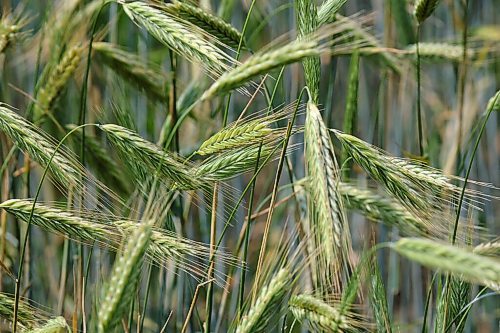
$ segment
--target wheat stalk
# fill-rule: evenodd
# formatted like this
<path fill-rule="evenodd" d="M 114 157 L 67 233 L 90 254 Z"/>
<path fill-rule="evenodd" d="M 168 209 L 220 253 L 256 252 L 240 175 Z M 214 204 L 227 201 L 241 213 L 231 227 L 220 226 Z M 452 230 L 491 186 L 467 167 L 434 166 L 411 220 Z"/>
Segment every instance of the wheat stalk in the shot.
<path fill-rule="evenodd" d="M 205 39 L 199 34 L 192 31 L 198 31 L 194 25 L 179 20 L 167 12 L 138 1 L 127 2 L 122 0 L 117 0 L 122 6 L 128 16 L 139 26 L 144 28 L 159 41 L 183 57 L 192 61 L 197 61 L 208 69 L 220 74 L 228 69 L 227 63 L 231 59 L 214 45 Z"/>
<path fill-rule="evenodd" d="M 295 318 L 300 321 L 307 321 L 313 330 L 325 332 L 341 332 L 348 331 L 353 328 L 350 322 L 352 321 L 347 316 L 342 314 L 340 310 L 326 303 L 321 300 L 309 295 L 302 294 L 292 296 L 288 302 L 289 308 Z"/>
<path fill-rule="evenodd" d="M 436 242 L 431 240 L 416 238 L 404 238 L 390 245 L 392 248 L 402 255 L 425 266 L 445 272 L 451 273 L 464 280 L 473 283 L 483 284 L 497 290 L 500 288 L 500 264 L 498 261 L 485 256 L 479 255 L 461 248 Z"/>
<path fill-rule="evenodd" d="M 141 223 L 130 236 L 126 244 L 114 264 L 108 284 L 107 288 L 105 288 L 99 310 L 98 319 L 98 332 L 103 333 L 108 332 L 114 328 L 119 322 L 129 306 L 130 301 L 133 299 L 134 295 L 135 286 L 139 279 L 144 256 L 150 241 L 151 233 L 151 226 L 147 223 Z"/>
<path fill-rule="evenodd" d="M 295 0 L 298 32 L 298 39 L 310 39 L 316 31 L 318 27 L 318 17 L 316 5 L 313 0 Z M 304 58 L 302 62 L 303 64 L 306 84 L 309 89 L 312 101 L 318 104 L 319 94 L 319 83 L 321 75 L 321 65 L 319 57 Z"/>

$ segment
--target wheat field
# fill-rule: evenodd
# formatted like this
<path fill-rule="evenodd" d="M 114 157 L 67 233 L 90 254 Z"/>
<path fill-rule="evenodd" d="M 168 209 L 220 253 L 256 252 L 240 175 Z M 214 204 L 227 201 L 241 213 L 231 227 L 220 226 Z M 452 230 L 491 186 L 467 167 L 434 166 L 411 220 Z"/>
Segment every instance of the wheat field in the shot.
<path fill-rule="evenodd" d="M 500 145 L 500 25 L 498 0 L 171 0 L 1 0 L 0 14 L 0 332 L 64 333 L 73 332 L 235 332 L 396 332 L 498 332 L 500 328 Z"/>

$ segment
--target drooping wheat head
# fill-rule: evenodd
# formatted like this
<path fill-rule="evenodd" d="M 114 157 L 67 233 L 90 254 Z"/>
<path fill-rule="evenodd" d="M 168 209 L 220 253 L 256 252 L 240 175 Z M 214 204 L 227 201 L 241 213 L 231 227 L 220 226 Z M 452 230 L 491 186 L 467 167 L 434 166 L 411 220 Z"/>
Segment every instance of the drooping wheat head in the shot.
<path fill-rule="evenodd" d="M 156 8 L 140 1 L 130 1 L 117 0 L 121 5 L 130 19 L 140 27 L 144 28 L 159 41 L 183 57 L 192 61 L 196 61 L 206 68 L 209 73 L 216 76 L 219 75 L 228 69 L 228 64 L 234 62 L 219 48 L 202 36 L 201 30 L 194 25 L 186 21 L 179 19 L 161 8 Z"/>
<path fill-rule="evenodd" d="M 230 24 L 225 21 L 221 18 L 212 14 L 205 10 L 185 2 L 175 1 L 175 3 L 166 5 L 163 9 L 168 12 L 197 26 L 205 32 L 215 37 L 224 44 L 237 50 L 242 37 L 240 32 Z"/>

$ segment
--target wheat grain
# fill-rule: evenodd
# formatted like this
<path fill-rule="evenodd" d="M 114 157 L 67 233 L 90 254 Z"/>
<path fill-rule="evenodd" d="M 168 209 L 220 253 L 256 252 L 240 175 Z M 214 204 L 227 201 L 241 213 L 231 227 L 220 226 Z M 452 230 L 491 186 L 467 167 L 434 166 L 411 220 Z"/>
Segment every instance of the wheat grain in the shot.
<path fill-rule="evenodd" d="M 7 25 L 3 22 L 1 22 L 0 29 L 0 53 L 3 53 L 7 48 L 10 45 L 16 40 L 16 34 L 17 36 L 20 30 L 20 26 L 17 24 Z"/>

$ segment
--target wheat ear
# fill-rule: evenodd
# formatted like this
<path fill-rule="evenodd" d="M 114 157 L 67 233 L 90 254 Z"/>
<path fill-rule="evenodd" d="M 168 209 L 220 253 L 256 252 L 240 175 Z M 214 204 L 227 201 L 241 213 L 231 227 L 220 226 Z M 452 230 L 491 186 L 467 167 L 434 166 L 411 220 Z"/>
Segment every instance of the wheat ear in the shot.
<path fill-rule="evenodd" d="M 240 87 L 256 76 L 266 73 L 275 68 L 291 63 L 300 61 L 305 58 L 313 56 L 319 56 L 320 52 L 319 42 L 313 40 L 303 41 L 295 41 L 279 48 L 264 52 L 260 52 L 255 54 L 249 58 L 243 63 L 235 68 L 223 74 L 217 81 L 212 84 L 208 90 L 203 94 L 202 99 L 208 99 L 223 92 L 227 92 L 236 88 Z"/>
<path fill-rule="evenodd" d="M 307 321 L 313 330 L 325 332 L 341 332 L 348 331 L 353 328 L 348 317 L 342 314 L 340 310 L 311 295 L 302 294 L 292 296 L 288 302 L 289 308 L 295 318 L 300 321 Z"/>
<path fill-rule="evenodd" d="M 59 62 L 52 71 L 49 72 L 46 82 L 40 90 L 37 96 L 37 107 L 40 113 L 38 117 L 51 110 L 55 101 L 66 86 L 69 80 L 76 70 L 82 58 L 84 48 L 81 44 L 77 44 L 68 49 L 64 54 Z"/>
<path fill-rule="evenodd" d="M 102 246 L 108 246 L 115 251 L 123 239 L 128 239 L 137 227 L 137 223 L 133 221 L 112 219 L 108 216 L 101 216 L 97 214 L 90 214 L 86 217 L 79 217 L 69 212 L 37 203 L 33 213 L 32 223 L 47 230 L 87 244 L 96 244 Z M 193 276 L 197 277 L 205 275 L 204 269 L 206 265 L 199 263 L 200 258 L 208 260 L 210 250 L 206 245 L 186 239 L 182 239 L 173 233 L 160 229 L 153 229 L 151 237 L 151 243 L 147 250 L 147 254 L 151 261 L 163 265 L 166 260 L 173 260 L 177 266 Z M 28 221 L 33 204 L 31 200 L 11 199 L 0 204 L 0 208 L 4 209 L 24 222 Z M 232 265 L 237 262 L 226 255 L 222 251 L 218 251 L 217 261 L 223 263 Z"/>
<path fill-rule="evenodd" d="M 255 146 L 245 147 L 240 150 L 236 149 L 230 150 L 221 154 L 208 158 L 195 168 L 194 174 L 195 178 L 199 178 L 211 180 L 223 180 L 232 178 L 250 170 L 254 167 L 259 155 L 259 146 Z M 276 154 L 277 150 L 275 146 L 271 144 L 264 144 L 260 151 L 260 163 L 268 159 L 271 155 Z"/>
<path fill-rule="evenodd" d="M 99 61 L 100 60 L 128 82 L 146 93 L 151 98 L 163 102 L 167 101 L 166 88 L 167 76 L 158 68 L 149 64 L 136 55 L 126 51 L 110 43 L 101 42 L 93 43 L 93 50 L 97 53 Z"/>
<path fill-rule="evenodd" d="M 38 328 L 29 331 L 28 333 L 71 333 L 71 329 L 64 318 L 59 316 L 55 318 L 48 320 L 45 324 Z"/>
<path fill-rule="evenodd" d="M 500 241 L 497 239 L 492 241 L 484 243 L 479 244 L 473 248 L 473 252 L 477 254 L 488 256 L 496 257 L 500 256 Z"/>
<path fill-rule="evenodd" d="M 28 153 L 32 159 L 39 163 L 43 167 L 47 167 L 52 156 L 54 155 L 49 167 L 57 181 L 65 185 L 75 184 L 79 184 L 81 172 L 79 166 L 75 164 L 66 152 L 61 149 L 57 152 L 54 151 L 56 146 L 50 138 L 22 117 L 15 113 L 10 106 L 0 103 L 0 128 L 24 153 Z"/>
<path fill-rule="evenodd" d="M 354 136 L 335 130 L 333 131 L 346 149 L 350 156 L 373 178 L 383 184 L 389 192 L 396 196 L 404 204 L 420 210 L 429 211 L 433 209 L 433 205 L 439 205 L 438 196 L 442 196 L 457 195 L 461 189 L 451 184 L 447 177 L 438 171 L 429 167 L 411 161 L 393 157 Z M 468 191 L 468 194 L 475 196 L 476 192 Z"/>
<path fill-rule="evenodd" d="M 37 312 L 26 303 L 20 300 L 18 308 L 18 318 L 17 316 L 18 323 L 18 327 L 25 330 L 31 329 L 37 326 L 41 319 Z M 14 297 L 5 293 L 0 292 L 0 318 L 3 318 L 4 320 L 11 321 L 14 316 L 14 305 L 15 301 Z"/>
<path fill-rule="evenodd" d="M 462 61 L 464 51 L 463 46 L 459 45 L 454 45 L 445 43 L 423 42 L 418 42 L 419 53 L 420 57 L 431 60 L 442 60 L 449 61 L 458 62 Z M 412 44 L 405 49 L 412 55 L 416 53 L 416 44 Z M 473 58 L 475 53 L 473 49 L 468 49 L 466 52 L 468 58 Z"/>
<path fill-rule="evenodd" d="M 187 59 L 198 62 L 206 68 L 219 74 L 227 70 L 228 66 L 229 57 L 199 34 L 192 32 L 197 31 L 197 27 L 185 21 L 181 21 L 167 12 L 139 1 L 133 1 L 129 2 L 122 0 L 117 0 L 122 6 L 128 16 L 139 26 L 144 28 L 159 41 L 175 52 Z"/>
<path fill-rule="evenodd" d="M 218 132 L 202 143 L 197 152 L 200 155 L 204 155 L 218 153 L 227 150 L 244 147 L 253 144 L 257 143 L 269 137 L 269 135 L 274 132 L 269 126 L 271 121 L 267 120 L 257 119 L 241 124 L 237 124 L 225 128 Z"/>
<path fill-rule="evenodd" d="M 500 264 L 497 260 L 477 254 L 462 248 L 441 243 L 426 239 L 416 238 L 404 238 L 390 245 L 392 248 L 402 255 L 425 266 L 446 272 L 451 273 L 464 280 L 473 283 L 477 283 L 486 285 L 496 290 L 500 289 Z"/>
<path fill-rule="evenodd" d="M 203 187 L 202 181 L 193 178 L 192 174 L 187 170 L 187 166 L 171 153 L 164 151 L 159 147 L 141 137 L 133 131 L 118 125 L 109 124 L 99 126 L 106 134 L 111 143 L 116 146 L 124 161 L 130 161 L 128 163 L 138 179 L 143 180 L 147 179 L 153 174 L 158 173 L 165 180 L 176 187 L 182 189 L 198 189 Z"/>
<path fill-rule="evenodd" d="M 115 262 L 107 287 L 104 292 L 98 315 L 98 332 L 102 333 L 109 332 L 117 325 L 128 308 L 130 302 L 134 296 L 135 290 L 135 286 L 139 279 L 144 256 L 150 241 L 151 231 L 151 225 L 144 223 L 139 225 L 129 238 L 121 253 Z"/>
<path fill-rule="evenodd" d="M 266 285 L 261 289 L 257 298 L 249 310 L 241 319 L 235 331 L 237 333 L 266 332 L 266 328 L 272 315 L 278 311 L 277 307 L 281 302 L 288 289 L 290 283 L 292 279 L 292 275 L 288 269 L 283 268 L 274 275 L 267 285 Z"/>
<path fill-rule="evenodd" d="M 240 41 L 242 37 L 240 32 L 230 24 L 226 22 L 221 18 L 210 13 L 200 8 L 184 2 L 177 1 L 173 4 L 169 4 L 164 7 L 165 10 L 170 13 L 193 24 L 216 38 L 224 44 L 229 46 L 235 49 L 238 48 Z"/>
<path fill-rule="evenodd" d="M 309 207 L 311 228 L 310 232 L 314 235 L 311 239 L 314 243 L 314 248 L 319 258 L 315 268 L 317 275 L 318 289 L 331 287 L 333 285 L 339 286 L 339 271 L 347 256 L 347 252 L 350 247 L 350 236 L 343 204 L 343 200 L 339 192 L 339 171 L 328 130 L 324 124 L 318 109 L 313 103 L 309 102 L 307 108 L 305 131 L 306 168 L 310 185 L 308 189 L 310 194 Z"/>
<path fill-rule="evenodd" d="M 342 7 L 347 1 L 348 0 L 326 0 L 319 6 L 317 14 L 318 16 L 318 21 L 319 25 L 321 25 L 333 20 L 335 17 L 335 15 Z"/>
<path fill-rule="evenodd" d="M 434 237 L 443 237 L 443 233 L 447 229 L 443 230 L 437 226 L 428 226 L 425 220 L 419 217 L 412 211 L 403 206 L 397 201 L 388 199 L 369 190 L 364 190 L 342 182 L 339 186 L 339 190 L 345 200 L 345 204 L 348 209 L 353 209 L 358 211 L 366 217 L 372 220 L 379 221 L 389 226 L 394 226 L 404 234 L 411 236 L 428 236 L 430 232 Z"/>
<path fill-rule="evenodd" d="M 414 12 L 414 16 L 415 16 L 419 24 L 423 23 L 434 11 L 438 4 L 439 4 L 440 0 L 417 0 L 415 4 Z"/>

